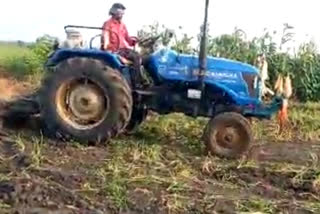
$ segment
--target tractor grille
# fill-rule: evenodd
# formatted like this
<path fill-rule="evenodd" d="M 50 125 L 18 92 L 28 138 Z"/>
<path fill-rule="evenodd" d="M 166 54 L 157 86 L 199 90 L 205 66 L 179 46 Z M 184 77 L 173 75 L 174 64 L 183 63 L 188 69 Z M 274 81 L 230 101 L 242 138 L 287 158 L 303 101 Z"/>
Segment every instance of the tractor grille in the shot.
<path fill-rule="evenodd" d="M 254 74 L 242 73 L 243 79 L 246 81 L 248 88 L 249 93 L 251 97 L 255 97 L 256 96 L 255 87 L 255 79 L 256 75 Z"/>

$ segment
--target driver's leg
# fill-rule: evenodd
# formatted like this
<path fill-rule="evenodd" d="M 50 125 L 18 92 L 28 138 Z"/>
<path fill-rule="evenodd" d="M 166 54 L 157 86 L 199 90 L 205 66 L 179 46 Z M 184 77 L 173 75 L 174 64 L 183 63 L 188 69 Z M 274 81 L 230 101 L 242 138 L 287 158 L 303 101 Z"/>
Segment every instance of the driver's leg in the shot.
<path fill-rule="evenodd" d="M 135 81 L 135 83 L 140 83 L 144 84 L 144 77 L 142 73 L 141 67 L 142 63 L 142 57 L 136 51 L 129 49 L 121 49 L 118 54 L 124 57 L 133 62 L 133 66 L 135 71 L 134 77 Z"/>

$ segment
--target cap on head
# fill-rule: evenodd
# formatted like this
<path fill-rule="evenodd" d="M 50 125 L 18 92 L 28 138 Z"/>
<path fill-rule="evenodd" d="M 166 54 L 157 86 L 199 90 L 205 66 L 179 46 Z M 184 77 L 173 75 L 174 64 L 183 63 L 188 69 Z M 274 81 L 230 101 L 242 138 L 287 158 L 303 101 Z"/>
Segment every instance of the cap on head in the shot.
<path fill-rule="evenodd" d="M 111 8 L 109 12 L 109 15 L 117 15 L 119 12 L 119 10 L 124 10 L 126 9 L 124 5 L 120 3 L 114 3 Z"/>

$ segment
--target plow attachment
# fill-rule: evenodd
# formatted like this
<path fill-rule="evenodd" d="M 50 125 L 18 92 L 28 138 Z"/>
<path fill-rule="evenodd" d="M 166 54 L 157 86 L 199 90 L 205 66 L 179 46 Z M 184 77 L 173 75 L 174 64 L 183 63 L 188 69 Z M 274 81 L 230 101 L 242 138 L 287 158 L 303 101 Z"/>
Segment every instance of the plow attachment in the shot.
<path fill-rule="evenodd" d="M 6 123 L 11 124 L 15 124 L 19 125 L 19 123 L 22 123 L 26 121 L 32 116 L 37 114 L 40 112 L 40 108 L 39 103 L 37 100 L 37 95 L 35 94 L 31 94 L 33 95 L 22 96 L 24 97 L 19 97 L 13 100 L 8 101 L 4 100 L 0 100 L 0 133 L 3 132 L 3 124 Z"/>

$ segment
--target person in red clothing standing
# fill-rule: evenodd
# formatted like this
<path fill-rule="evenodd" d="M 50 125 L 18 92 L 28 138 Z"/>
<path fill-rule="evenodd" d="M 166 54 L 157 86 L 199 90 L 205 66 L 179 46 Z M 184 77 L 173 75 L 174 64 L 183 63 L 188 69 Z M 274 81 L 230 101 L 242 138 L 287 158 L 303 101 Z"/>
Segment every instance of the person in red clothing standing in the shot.
<path fill-rule="evenodd" d="M 130 37 L 126 25 L 122 21 L 125 9 L 126 9 L 124 5 L 120 3 L 116 3 L 112 5 L 112 6 L 109 12 L 111 18 L 105 22 L 104 22 L 103 26 L 101 46 L 102 50 L 110 51 L 119 55 L 133 62 L 134 69 L 136 70 L 135 80 L 137 84 L 139 81 L 139 74 L 141 77 L 141 64 L 142 60 L 139 54 L 132 49 L 139 40 L 135 37 Z"/>

